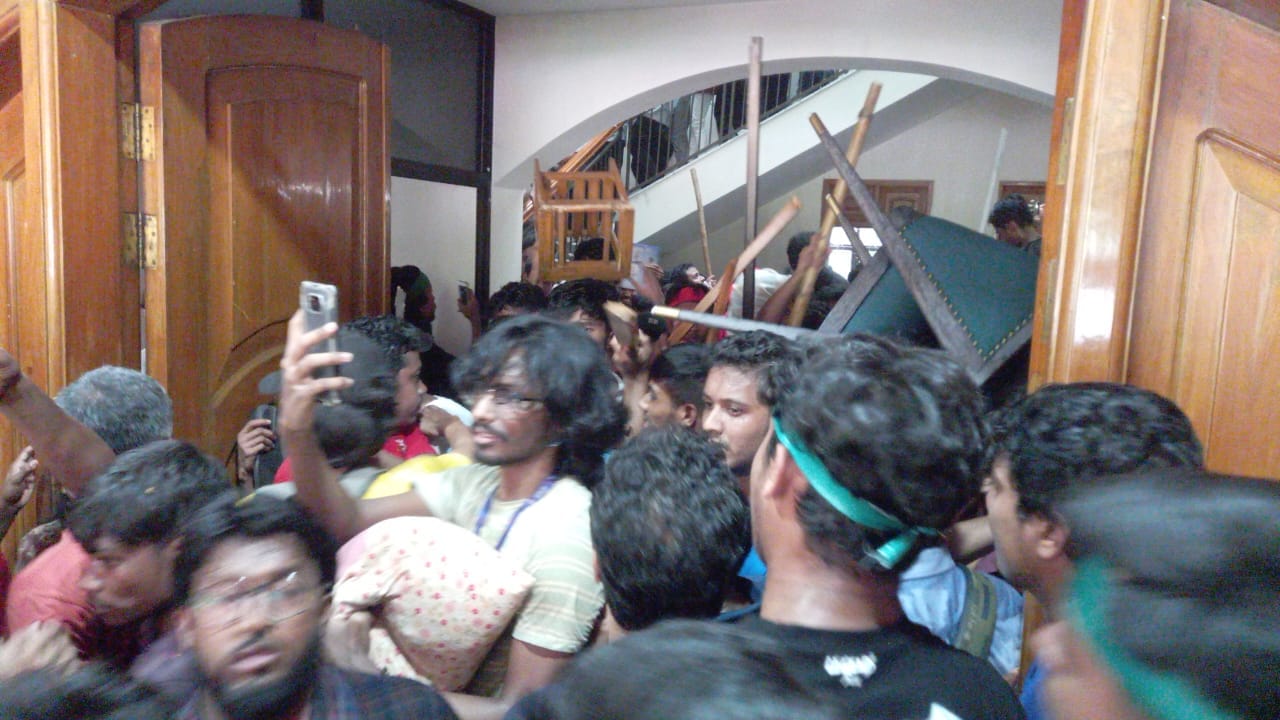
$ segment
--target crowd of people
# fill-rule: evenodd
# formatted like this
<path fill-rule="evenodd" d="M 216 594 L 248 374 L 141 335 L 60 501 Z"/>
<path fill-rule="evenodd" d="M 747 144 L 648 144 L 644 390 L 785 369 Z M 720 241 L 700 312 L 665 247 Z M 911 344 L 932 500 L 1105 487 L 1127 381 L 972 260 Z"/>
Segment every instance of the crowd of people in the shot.
<path fill-rule="evenodd" d="M 64 515 L 33 533 L 0 600 L 7 638 L 0 646 L 0 719 L 111 718 L 230 720 L 493 718 L 577 720 L 595 718 L 1056 718 L 1276 718 L 1280 708 L 1280 484 L 1207 472 L 1197 434 L 1176 404 L 1149 391 L 1109 382 L 1050 385 L 996 409 L 962 367 L 941 352 L 870 335 L 816 335 L 800 342 L 760 330 L 670 346 L 668 324 L 646 312 L 653 301 L 598 280 L 569 281 L 550 290 L 513 282 L 480 305 L 463 299 L 477 332 L 471 351 L 449 362 L 446 386 L 425 378 L 435 300 L 424 274 L 399 271 L 406 312 L 309 330 L 294 316 L 273 390 L 276 420 L 251 419 L 240 433 L 233 471 L 172 434 L 172 401 L 155 381 L 123 367 L 95 369 L 50 398 L 0 349 L 0 413 L 29 440 L 0 486 L 0 530 L 5 530 L 44 471 L 67 497 Z M 708 280 L 684 266 L 669 276 L 665 302 L 697 302 Z M 1022 650 L 1024 592 L 1043 604 L 1047 620 Z M 286 460 L 272 478 L 253 477 L 255 457 L 281 447 Z M 630 301 L 637 319 L 623 334 L 606 303 Z M 337 352 L 319 350 L 336 335 Z"/>

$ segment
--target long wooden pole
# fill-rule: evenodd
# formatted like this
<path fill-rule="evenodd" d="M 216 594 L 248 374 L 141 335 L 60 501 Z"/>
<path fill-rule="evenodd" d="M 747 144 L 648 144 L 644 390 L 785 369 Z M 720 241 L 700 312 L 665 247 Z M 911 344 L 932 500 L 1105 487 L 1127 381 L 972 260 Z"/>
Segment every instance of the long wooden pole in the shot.
<path fill-rule="evenodd" d="M 744 248 L 750 245 L 757 235 L 757 224 L 760 100 L 761 65 L 763 38 L 756 36 L 751 39 L 749 52 L 746 113 L 747 129 L 746 209 L 745 217 Z M 755 312 L 754 303 L 755 287 L 754 264 L 744 267 L 739 265 L 738 270 L 743 272 L 742 316 L 749 319 L 753 317 Z"/>
<path fill-rule="evenodd" d="M 851 165 L 855 164 L 860 155 L 882 86 L 880 83 L 871 83 L 845 155 Z M 811 299 L 818 271 L 817 266 L 806 269 L 787 321 L 788 326 L 797 327 L 801 325 Z M 810 242 L 818 246 L 814 249 L 816 257 L 824 257 L 828 245 L 830 233 L 836 221 L 836 216 L 829 205 L 823 209 L 822 219 L 818 233 Z M 837 208 L 843 203 L 847 188 L 843 179 L 838 179 L 831 194 Z M 811 116 L 811 124 L 817 118 L 816 114 Z"/>
<path fill-rule="evenodd" d="M 818 335 L 817 331 L 801 328 L 795 328 L 783 325 L 686 310 L 661 305 L 652 307 L 650 312 L 655 316 L 684 323 L 691 323 L 734 332 L 747 332 L 755 330 L 762 330 L 792 339 L 796 339 Z"/>
<path fill-rule="evenodd" d="M 704 258 L 704 271 L 709 274 L 713 271 L 710 260 L 708 234 L 707 230 L 704 206 L 700 189 L 696 168 L 690 168 L 690 175 L 693 187 L 695 198 L 699 224 L 701 244 Z"/>

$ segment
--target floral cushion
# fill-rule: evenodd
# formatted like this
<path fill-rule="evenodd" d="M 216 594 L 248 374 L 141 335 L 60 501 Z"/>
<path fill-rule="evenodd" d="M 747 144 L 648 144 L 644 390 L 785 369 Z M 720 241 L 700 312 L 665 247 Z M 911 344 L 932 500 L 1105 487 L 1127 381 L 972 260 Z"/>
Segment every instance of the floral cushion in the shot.
<path fill-rule="evenodd" d="M 533 583 L 533 576 L 465 529 L 435 518 L 405 517 L 379 522 L 344 545 L 338 555 L 338 578 L 333 595 L 335 622 L 355 612 L 369 609 L 375 617 L 370 639 L 370 660 L 384 672 L 428 682 L 442 692 L 462 689 L 520 608 Z"/>

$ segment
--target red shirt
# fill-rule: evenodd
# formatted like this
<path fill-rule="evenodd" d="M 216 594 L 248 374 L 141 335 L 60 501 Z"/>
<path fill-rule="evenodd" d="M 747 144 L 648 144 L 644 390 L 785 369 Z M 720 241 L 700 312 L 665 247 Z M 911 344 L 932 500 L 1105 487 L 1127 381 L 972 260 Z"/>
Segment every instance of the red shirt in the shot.
<path fill-rule="evenodd" d="M 74 538 L 69 530 L 64 530 L 57 543 L 42 552 L 15 576 L 10 585 L 12 602 L 5 608 L 8 627 L 15 631 L 39 621 L 54 621 L 66 626 L 82 659 L 101 660 L 120 668 L 125 668 L 149 641 L 148 622 L 109 627 L 96 618 L 86 592 L 79 585 L 80 578 L 92 560 L 91 556 Z"/>
<path fill-rule="evenodd" d="M 409 433 L 396 432 L 391 434 L 384 445 L 382 450 L 402 459 L 407 459 L 421 455 L 437 455 L 437 451 L 428 438 L 416 424 Z M 274 483 L 290 482 L 293 480 L 291 462 L 291 458 L 286 457 L 275 474 Z"/>
<path fill-rule="evenodd" d="M 5 609 L 8 628 L 15 631 L 39 621 L 50 620 L 61 622 L 70 632 L 73 640 L 83 656 L 93 656 L 97 643 L 96 633 L 91 629 L 93 613 L 87 594 L 79 585 L 81 575 L 91 561 L 91 556 L 75 540 L 70 531 L 64 530 L 58 542 L 41 553 L 17 574 L 9 585 L 10 601 Z"/>
<path fill-rule="evenodd" d="M 3 611 L 6 606 L 6 602 L 7 592 L 10 581 L 10 574 L 8 565 L 3 556 L 0 554 L 0 637 L 7 636 L 7 625 L 5 620 Z"/>

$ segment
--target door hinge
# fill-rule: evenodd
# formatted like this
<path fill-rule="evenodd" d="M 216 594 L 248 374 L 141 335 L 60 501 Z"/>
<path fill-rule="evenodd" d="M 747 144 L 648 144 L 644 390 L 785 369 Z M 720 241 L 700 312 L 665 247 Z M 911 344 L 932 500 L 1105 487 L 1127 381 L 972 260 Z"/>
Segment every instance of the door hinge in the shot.
<path fill-rule="evenodd" d="M 125 212 L 123 216 L 123 260 L 126 266 L 150 269 L 158 266 L 158 221 L 154 215 Z"/>
<path fill-rule="evenodd" d="M 121 150 L 124 157 L 133 160 L 149 161 L 154 159 L 155 151 L 155 108 L 135 103 L 120 103 Z"/>

